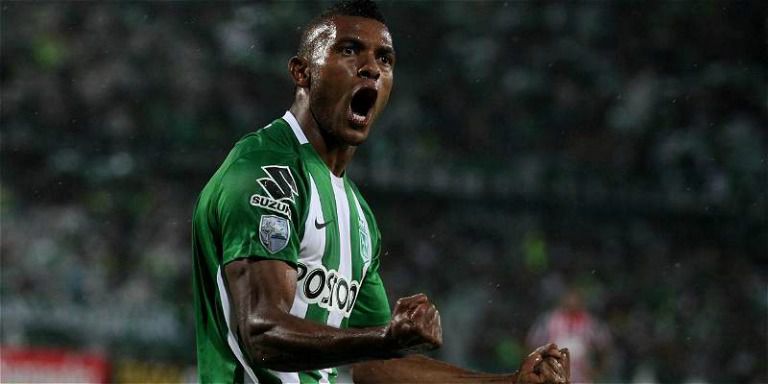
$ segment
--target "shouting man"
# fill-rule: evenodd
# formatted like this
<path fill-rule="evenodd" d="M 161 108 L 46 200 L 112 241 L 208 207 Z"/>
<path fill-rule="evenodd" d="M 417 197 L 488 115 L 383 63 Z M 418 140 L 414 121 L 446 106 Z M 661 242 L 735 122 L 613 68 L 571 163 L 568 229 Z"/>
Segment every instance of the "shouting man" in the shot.
<path fill-rule="evenodd" d="M 568 381 L 568 353 L 551 344 L 538 349 L 526 358 L 518 372 L 503 376 L 473 372 L 411 353 L 440 347 L 443 338 L 438 311 L 424 294 L 399 299 L 391 313 L 380 272 L 381 237 L 372 210 L 344 172 L 359 145 L 365 142 L 376 119 L 386 106 L 392 86 L 396 57 L 390 33 L 376 5 L 367 0 L 338 3 L 305 26 L 297 56 L 290 59 L 288 69 L 295 86 L 295 101 L 283 117 L 240 140 L 202 191 L 195 210 L 193 223 L 194 275 L 198 368 L 201 382 L 310 383 L 335 382 L 337 365 L 352 364 L 354 382 L 502 382 L 559 383 Z"/>

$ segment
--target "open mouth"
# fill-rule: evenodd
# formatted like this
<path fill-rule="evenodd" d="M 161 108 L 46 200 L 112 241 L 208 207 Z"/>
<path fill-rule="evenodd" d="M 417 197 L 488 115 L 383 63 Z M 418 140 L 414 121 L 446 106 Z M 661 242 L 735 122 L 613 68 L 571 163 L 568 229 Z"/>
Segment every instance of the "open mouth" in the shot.
<path fill-rule="evenodd" d="M 370 117 L 377 98 L 378 90 L 371 88 L 362 88 L 353 95 L 350 105 L 349 120 L 354 126 L 363 127 L 369 123 Z"/>

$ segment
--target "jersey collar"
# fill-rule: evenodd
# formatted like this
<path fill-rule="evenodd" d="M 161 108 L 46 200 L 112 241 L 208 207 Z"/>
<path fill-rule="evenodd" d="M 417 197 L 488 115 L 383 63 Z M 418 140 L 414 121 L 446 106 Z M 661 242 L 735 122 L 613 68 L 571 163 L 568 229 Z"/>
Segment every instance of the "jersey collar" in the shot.
<path fill-rule="evenodd" d="M 292 130 L 295 136 L 299 143 L 303 145 L 308 143 L 308 141 L 302 130 L 300 125 L 294 115 L 290 111 L 286 111 L 282 118 L 288 123 Z"/>

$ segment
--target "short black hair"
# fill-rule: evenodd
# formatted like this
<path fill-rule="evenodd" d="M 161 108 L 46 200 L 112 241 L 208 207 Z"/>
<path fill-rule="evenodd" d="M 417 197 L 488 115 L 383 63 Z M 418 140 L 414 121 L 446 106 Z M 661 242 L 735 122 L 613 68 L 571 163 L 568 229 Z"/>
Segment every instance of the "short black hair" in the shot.
<path fill-rule="evenodd" d="M 372 19 L 380 22 L 386 25 L 386 21 L 377 4 L 371 0 L 345 0 L 336 3 L 322 12 L 308 23 L 303 28 L 297 54 L 301 57 L 308 58 L 309 54 L 312 50 L 312 41 L 309 41 L 311 32 L 318 26 L 325 23 L 332 18 L 336 16 L 354 16 Z"/>

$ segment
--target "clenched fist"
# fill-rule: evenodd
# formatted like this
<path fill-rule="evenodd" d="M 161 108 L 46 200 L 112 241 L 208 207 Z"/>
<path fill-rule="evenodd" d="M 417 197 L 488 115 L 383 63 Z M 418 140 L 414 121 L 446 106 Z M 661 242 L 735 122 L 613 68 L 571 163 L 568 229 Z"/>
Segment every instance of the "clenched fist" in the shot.
<path fill-rule="evenodd" d="M 570 365 L 569 352 L 567 348 L 559 349 L 556 344 L 551 343 L 538 348 L 525 358 L 517 375 L 516 383 L 524 384 L 539 384 L 544 383 L 551 384 L 565 384 L 570 383 Z"/>
<path fill-rule="evenodd" d="M 413 296 L 400 298 L 397 302 L 393 311 L 392 318 L 386 330 L 386 338 L 391 342 L 394 349 L 398 352 L 412 352 L 429 350 L 439 348 L 442 344 L 442 330 L 439 312 L 424 294 L 418 294 Z"/>

